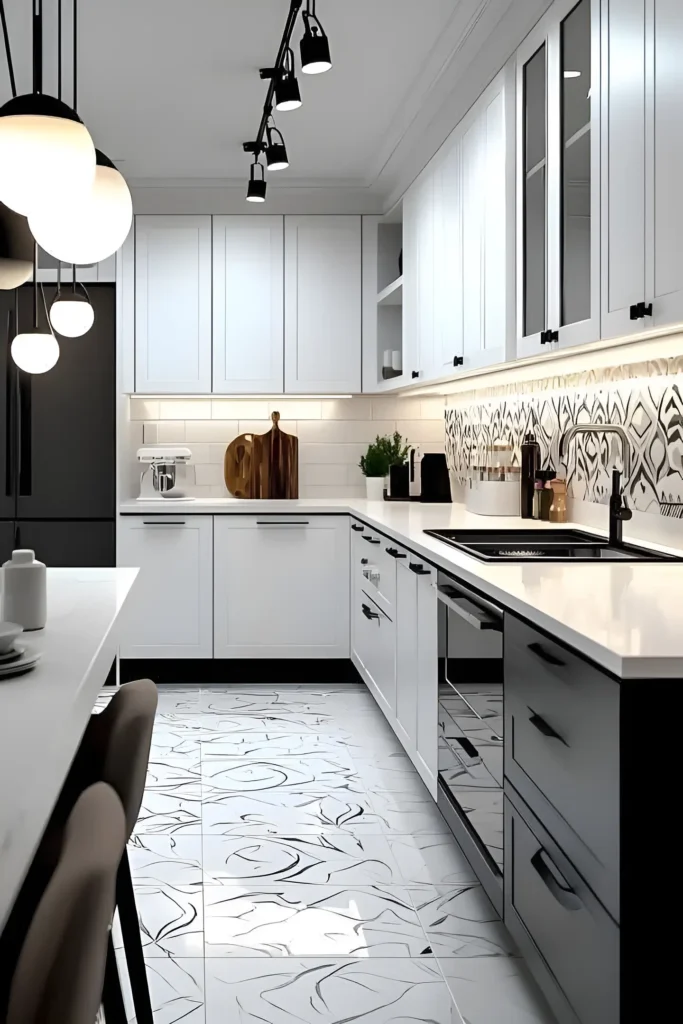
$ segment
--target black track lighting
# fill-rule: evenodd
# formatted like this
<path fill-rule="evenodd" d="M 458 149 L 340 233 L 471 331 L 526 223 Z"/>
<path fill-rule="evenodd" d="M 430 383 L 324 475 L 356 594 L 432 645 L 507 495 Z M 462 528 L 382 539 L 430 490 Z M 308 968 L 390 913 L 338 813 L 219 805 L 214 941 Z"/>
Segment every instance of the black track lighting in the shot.
<path fill-rule="evenodd" d="M 260 161 L 256 160 L 251 165 L 250 177 L 247 194 L 247 201 L 260 203 L 265 202 L 267 186 L 265 178 L 265 170 Z M 259 168 L 261 173 L 260 178 L 256 176 L 256 169 Z"/>
<path fill-rule="evenodd" d="M 315 11 L 315 0 L 307 0 L 307 9 L 302 12 L 305 30 L 300 43 L 301 61 L 301 71 L 307 74 L 318 74 L 328 71 L 332 66 L 329 42 Z"/>
<path fill-rule="evenodd" d="M 275 126 L 268 124 L 266 130 L 267 146 L 265 152 L 267 166 L 269 170 L 279 170 L 289 168 L 289 162 L 286 148 L 282 134 Z"/>
<path fill-rule="evenodd" d="M 296 77 L 293 51 L 288 46 L 282 68 L 279 72 L 275 86 L 275 105 L 278 110 L 285 111 L 294 110 L 301 106 L 302 102 L 298 82 Z"/>

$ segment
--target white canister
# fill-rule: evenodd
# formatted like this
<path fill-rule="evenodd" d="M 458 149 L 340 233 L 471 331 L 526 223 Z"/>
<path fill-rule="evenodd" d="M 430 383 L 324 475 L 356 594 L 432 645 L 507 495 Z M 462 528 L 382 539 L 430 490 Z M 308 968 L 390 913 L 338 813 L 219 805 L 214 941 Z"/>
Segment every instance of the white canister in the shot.
<path fill-rule="evenodd" d="M 384 491 L 386 484 L 386 477 L 366 477 L 366 496 L 368 501 L 382 501 L 384 497 Z"/>
<path fill-rule="evenodd" d="M 6 621 L 15 622 L 23 626 L 24 630 L 34 630 L 44 628 L 46 621 L 46 565 L 35 559 L 34 551 L 29 549 L 17 549 L 12 552 L 12 558 L 3 564 L 3 616 Z"/>

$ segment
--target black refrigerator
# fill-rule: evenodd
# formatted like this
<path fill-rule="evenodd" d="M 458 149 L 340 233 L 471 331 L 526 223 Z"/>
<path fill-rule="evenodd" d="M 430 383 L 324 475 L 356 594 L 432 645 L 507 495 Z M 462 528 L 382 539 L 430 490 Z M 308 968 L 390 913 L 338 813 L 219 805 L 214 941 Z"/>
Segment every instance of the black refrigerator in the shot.
<path fill-rule="evenodd" d="M 13 547 L 34 548 L 37 558 L 52 567 L 115 566 L 115 516 L 116 354 L 115 285 L 89 285 L 88 291 L 95 313 L 95 324 L 85 336 L 73 339 L 59 337 L 60 357 L 54 368 L 44 374 L 30 375 L 18 369 L 11 358 L 10 344 L 19 329 L 31 326 L 33 314 L 33 285 L 25 285 L 16 292 L 0 291 L 0 564 L 10 557 Z M 56 285 L 43 286 L 48 309 L 55 294 Z M 42 325 L 47 323 L 41 296 L 39 311 Z"/>

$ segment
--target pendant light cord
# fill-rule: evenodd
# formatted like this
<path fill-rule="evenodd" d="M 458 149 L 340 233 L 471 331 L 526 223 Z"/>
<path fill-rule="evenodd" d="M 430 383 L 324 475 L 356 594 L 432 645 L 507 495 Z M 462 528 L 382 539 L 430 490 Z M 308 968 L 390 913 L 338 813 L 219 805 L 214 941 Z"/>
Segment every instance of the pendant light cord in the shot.
<path fill-rule="evenodd" d="M 58 0 L 58 17 L 57 40 L 57 98 L 61 101 L 62 95 L 62 0 Z"/>
<path fill-rule="evenodd" d="M 14 99 L 17 95 L 17 91 L 8 30 L 6 18 L 6 14 L 4 4 L 4 0 L 0 0 L 0 17 L 2 25 L 7 64 L 12 96 Z"/>
<path fill-rule="evenodd" d="M 77 56 L 78 30 L 78 0 L 73 0 L 73 101 L 72 105 L 74 112 L 77 112 L 77 91 L 78 79 Z"/>
<path fill-rule="evenodd" d="M 33 0 L 33 94 L 42 94 L 43 85 L 42 20 L 42 0 Z"/>
<path fill-rule="evenodd" d="M 38 329 L 38 244 L 34 239 L 34 259 L 33 263 L 34 289 L 34 301 L 33 305 L 34 319 L 34 328 Z"/>

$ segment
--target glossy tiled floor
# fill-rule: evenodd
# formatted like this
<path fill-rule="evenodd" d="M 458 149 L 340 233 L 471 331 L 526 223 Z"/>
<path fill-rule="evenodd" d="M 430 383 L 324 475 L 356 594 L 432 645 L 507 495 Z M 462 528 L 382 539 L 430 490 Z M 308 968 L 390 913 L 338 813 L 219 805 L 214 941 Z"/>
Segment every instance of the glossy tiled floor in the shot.
<path fill-rule="evenodd" d="M 551 1024 L 552 1020 L 505 931 L 420 780 L 364 687 L 265 687 L 161 689 L 146 793 L 130 852 L 157 1024 L 338 1024 L 355 1020 L 370 1024 Z"/>

